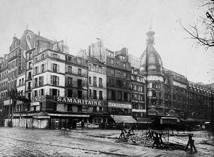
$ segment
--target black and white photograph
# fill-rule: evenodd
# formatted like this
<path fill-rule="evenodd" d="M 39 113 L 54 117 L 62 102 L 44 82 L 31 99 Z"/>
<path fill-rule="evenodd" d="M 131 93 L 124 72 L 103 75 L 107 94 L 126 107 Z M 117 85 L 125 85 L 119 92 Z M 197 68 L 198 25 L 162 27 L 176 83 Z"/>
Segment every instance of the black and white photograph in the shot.
<path fill-rule="evenodd" d="M 214 0 L 0 0 L 0 7 L 0 157 L 182 157 L 214 157 Z"/>

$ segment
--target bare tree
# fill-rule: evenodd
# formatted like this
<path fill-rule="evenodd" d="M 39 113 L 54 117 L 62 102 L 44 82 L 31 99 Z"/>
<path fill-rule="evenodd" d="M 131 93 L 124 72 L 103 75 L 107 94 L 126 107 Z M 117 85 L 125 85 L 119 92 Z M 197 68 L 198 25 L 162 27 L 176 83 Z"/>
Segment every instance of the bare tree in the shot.
<path fill-rule="evenodd" d="M 208 0 L 204 2 L 203 1 L 201 7 L 204 8 L 204 6 L 206 10 L 203 15 L 199 17 L 199 23 L 196 24 L 198 25 L 191 25 L 187 28 L 188 27 L 185 27 L 181 24 L 184 29 L 192 38 L 192 39 L 196 39 L 197 43 L 201 45 L 205 46 L 206 49 L 213 47 L 214 47 L 214 0 Z"/>

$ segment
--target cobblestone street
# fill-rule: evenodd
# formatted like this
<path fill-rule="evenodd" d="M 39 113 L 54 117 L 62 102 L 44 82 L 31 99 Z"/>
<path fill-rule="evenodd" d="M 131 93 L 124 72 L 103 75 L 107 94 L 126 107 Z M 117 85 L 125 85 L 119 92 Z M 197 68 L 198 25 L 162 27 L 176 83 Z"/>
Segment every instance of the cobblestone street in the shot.
<path fill-rule="evenodd" d="M 0 156 L 21 156 L 19 157 L 26 156 L 31 157 L 38 156 L 42 157 L 51 156 L 57 157 L 62 156 L 70 157 L 71 156 L 77 156 L 81 157 L 88 156 L 95 156 L 99 157 L 108 156 L 146 156 L 150 157 L 155 156 L 189 156 L 190 154 L 184 151 L 178 150 L 168 150 L 154 149 L 140 145 L 136 145 L 129 143 L 117 143 L 116 140 L 121 131 L 117 130 L 73 130 L 67 134 L 65 134 L 58 130 L 36 130 L 20 128 L 0 128 L 1 135 L 0 140 Z M 191 155 L 192 156 L 213 156 L 214 150 L 213 145 L 207 144 L 200 144 L 202 141 L 210 139 L 210 137 L 202 138 L 196 136 L 201 134 L 197 133 L 195 138 L 196 140 L 196 146 L 199 152 Z M 183 143 L 185 144 L 187 142 L 177 139 L 173 139 L 177 142 Z"/>

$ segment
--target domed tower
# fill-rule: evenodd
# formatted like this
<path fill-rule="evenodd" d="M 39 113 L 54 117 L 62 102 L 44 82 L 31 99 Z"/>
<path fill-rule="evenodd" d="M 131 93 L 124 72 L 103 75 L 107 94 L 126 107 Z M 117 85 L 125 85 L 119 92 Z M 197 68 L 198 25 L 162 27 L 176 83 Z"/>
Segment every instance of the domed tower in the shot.
<path fill-rule="evenodd" d="M 163 64 L 160 56 L 154 47 L 154 36 L 155 32 L 154 31 L 150 31 L 146 33 L 147 37 L 147 44 L 146 49 L 141 56 L 140 65 L 140 74 L 144 76 L 145 76 L 146 80 L 146 111 L 148 116 L 152 116 L 150 115 L 156 116 L 165 115 L 164 110 L 164 92 L 163 87 L 164 81 L 163 68 Z"/>
<path fill-rule="evenodd" d="M 140 69 L 141 74 L 146 74 L 144 73 L 148 72 L 148 74 L 161 74 L 162 76 L 163 66 L 162 61 L 160 56 L 156 50 L 155 51 L 154 44 L 154 36 L 155 32 L 154 31 L 150 31 L 146 33 L 147 35 L 147 45 L 146 49 L 141 56 L 141 60 Z"/>

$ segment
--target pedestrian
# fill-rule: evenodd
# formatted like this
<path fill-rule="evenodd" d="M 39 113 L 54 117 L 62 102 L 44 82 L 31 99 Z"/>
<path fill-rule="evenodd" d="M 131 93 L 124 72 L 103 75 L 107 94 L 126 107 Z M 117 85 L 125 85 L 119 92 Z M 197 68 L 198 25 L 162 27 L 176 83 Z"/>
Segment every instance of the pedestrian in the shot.
<path fill-rule="evenodd" d="M 84 121 L 82 119 L 81 124 L 81 128 L 84 129 Z"/>
<path fill-rule="evenodd" d="M 190 151 L 193 152 L 193 148 L 195 152 L 197 152 L 196 148 L 194 144 L 194 140 L 192 139 L 193 135 L 194 134 L 190 134 L 188 135 L 189 139 L 188 142 L 185 149 L 186 152 L 190 144 Z"/>
<path fill-rule="evenodd" d="M 163 146 L 162 135 L 163 134 L 159 133 L 159 142 L 160 146 Z"/>
<path fill-rule="evenodd" d="M 159 148 L 160 144 L 159 137 L 158 138 L 158 133 L 156 131 L 154 136 L 153 134 L 153 142 L 154 140 L 152 147 L 153 148 L 156 144 L 156 148 Z"/>

